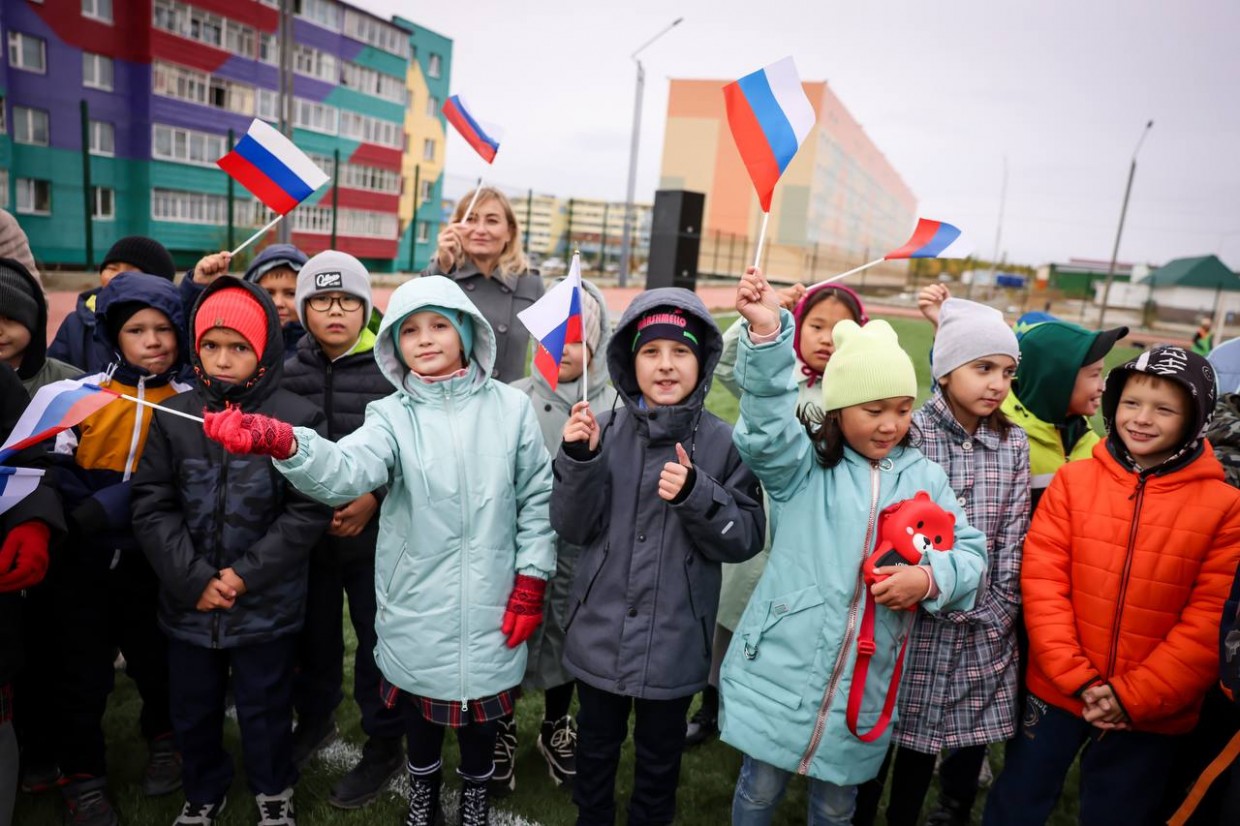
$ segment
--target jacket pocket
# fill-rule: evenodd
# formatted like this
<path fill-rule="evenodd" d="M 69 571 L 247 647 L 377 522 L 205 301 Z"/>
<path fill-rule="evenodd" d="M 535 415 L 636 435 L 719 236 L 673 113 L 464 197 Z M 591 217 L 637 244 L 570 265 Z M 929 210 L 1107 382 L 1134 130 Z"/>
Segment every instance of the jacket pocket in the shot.
<path fill-rule="evenodd" d="M 405 559 L 408 549 L 408 543 L 402 543 L 400 551 L 390 571 L 387 575 L 383 591 L 389 602 L 392 600 L 392 589 L 398 572 L 402 563 Z"/>
<path fill-rule="evenodd" d="M 823 641 L 824 599 L 816 584 L 769 600 L 737 630 L 733 645 L 737 650 L 730 658 L 725 679 L 787 707 L 799 708 L 813 675 L 813 669 Z"/>
<path fill-rule="evenodd" d="M 707 658 L 711 658 L 711 636 L 707 626 L 706 616 L 703 612 L 702 598 L 696 594 L 695 582 L 692 571 L 694 560 L 692 551 L 685 558 L 683 568 L 686 584 L 686 591 L 692 616 L 701 627 L 704 647 Z"/>
<path fill-rule="evenodd" d="M 609 544 L 605 544 L 600 555 L 600 560 L 588 579 L 583 579 L 583 572 L 579 570 L 574 578 L 574 592 L 578 583 L 584 580 L 585 584 L 579 596 L 571 600 L 572 610 L 564 625 L 564 630 L 566 634 L 573 623 L 579 610 L 586 602 L 607 560 L 609 553 Z"/>

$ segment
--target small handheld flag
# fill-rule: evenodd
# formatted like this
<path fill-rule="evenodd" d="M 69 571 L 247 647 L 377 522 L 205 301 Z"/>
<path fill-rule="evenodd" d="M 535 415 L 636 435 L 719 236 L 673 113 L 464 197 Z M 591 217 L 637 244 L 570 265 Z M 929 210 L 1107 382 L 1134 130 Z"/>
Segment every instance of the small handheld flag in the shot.
<path fill-rule="evenodd" d="M 816 122 L 816 115 L 812 105 L 805 93 L 792 58 L 788 57 L 725 86 L 723 90 L 728 121 L 734 140 L 755 187 L 764 213 L 770 213 L 774 187 Z"/>
<path fill-rule="evenodd" d="M 452 94 L 441 108 L 446 118 L 473 149 L 489 164 L 493 163 L 502 139 L 502 130 L 497 126 L 477 119 L 462 96 Z"/>
<path fill-rule="evenodd" d="M 884 260 L 920 258 L 953 257 L 943 255 L 961 235 L 960 229 L 948 223 L 923 218 L 919 218 L 917 226 L 912 236 L 906 244 L 884 256 Z"/>
<path fill-rule="evenodd" d="M 229 153 L 217 161 L 218 165 L 268 207 L 279 215 L 285 215 L 329 180 L 329 176 L 287 138 L 273 127 L 261 119 L 255 119 L 244 136 Z"/>
<path fill-rule="evenodd" d="M 583 342 L 582 303 L 581 295 L 582 287 L 579 254 L 575 254 L 567 277 L 549 290 L 536 302 L 525 310 L 520 312 L 518 316 L 538 345 L 533 364 L 553 390 L 557 387 L 560 364 L 566 344 Z"/>
<path fill-rule="evenodd" d="M 38 390 L 12 430 L 8 438 L 0 448 L 0 462 L 6 461 L 12 456 L 29 446 L 54 436 L 64 430 L 76 425 L 98 410 L 120 397 L 117 393 L 82 380 L 71 379 L 49 383 Z"/>
<path fill-rule="evenodd" d="M 4 513 L 17 504 L 36 489 L 41 478 L 45 474 L 43 470 L 29 468 L 0 466 L 0 514 Z"/>

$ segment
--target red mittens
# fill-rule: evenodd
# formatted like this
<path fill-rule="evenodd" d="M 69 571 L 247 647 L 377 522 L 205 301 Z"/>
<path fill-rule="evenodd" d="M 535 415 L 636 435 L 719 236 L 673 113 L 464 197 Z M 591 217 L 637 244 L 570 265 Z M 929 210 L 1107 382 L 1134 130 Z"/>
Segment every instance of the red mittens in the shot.
<path fill-rule="evenodd" d="M 0 592 L 9 592 L 31 587 L 39 583 L 46 574 L 49 562 L 48 549 L 50 530 L 45 523 L 33 520 L 21 523 L 9 531 L 0 550 Z"/>
<path fill-rule="evenodd" d="M 218 442 L 231 453 L 268 455 L 278 459 L 287 459 L 295 453 L 295 440 L 292 426 L 277 419 L 259 414 L 243 414 L 239 408 L 231 407 L 221 412 L 204 411 L 204 431 L 208 437 Z"/>
<path fill-rule="evenodd" d="M 543 618 L 543 608 L 547 583 L 545 579 L 518 574 L 504 614 L 501 632 L 507 636 L 507 647 L 514 648 L 525 642 L 531 635 Z"/>

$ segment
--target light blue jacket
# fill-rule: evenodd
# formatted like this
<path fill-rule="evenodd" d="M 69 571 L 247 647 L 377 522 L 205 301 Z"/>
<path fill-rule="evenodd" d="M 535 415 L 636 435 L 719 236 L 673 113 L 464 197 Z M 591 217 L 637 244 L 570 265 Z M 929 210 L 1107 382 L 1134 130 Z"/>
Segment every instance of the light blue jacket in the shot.
<path fill-rule="evenodd" d="M 551 463 L 531 404 L 526 394 L 489 378 L 495 355 L 495 337 L 489 324 L 451 280 L 438 276 L 410 280 L 394 291 L 374 348 L 376 362 L 398 391 L 367 406 L 365 423 L 335 444 L 304 428 L 296 428 L 297 454 L 275 465 L 301 492 L 336 507 L 385 484 L 391 486 L 381 508 L 375 563 L 377 664 L 389 682 L 412 694 L 442 700 L 468 700 L 487 697 L 520 684 L 526 665 L 526 647 L 508 648 L 500 625 L 516 573 L 547 579 L 555 569 L 554 537 L 549 526 L 548 507 L 552 485 Z M 473 319 L 475 337 L 467 376 L 429 385 L 412 376 L 397 355 L 393 333 L 407 316 L 430 304 L 464 311 Z"/>
<path fill-rule="evenodd" d="M 930 553 L 928 561 L 940 594 L 921 605 L 931 611 L 971 608 L 985 567 L 985 537 L 968 524 L 942 469 L 913 448 L 898 448 L 877 464 L 846 447 L 842 461 L 830 470 L 818 465 L 809 437 L 795 417 L 797 390 L 794 368 L 792 315 L 781 313 L 782 332 L 775 342 L 753 346 L 746 327 L 741 336 L 735 377 L 743 392 L 734 439 L 743 459 L 758 476 L 778 515 L 768 565 L 737 627 L 722 668 L 722 739 L 749 755 L 775 766 L 841 785 L 853 785 L 875 777 L 887 748 L 891 728 L 873 743 L 862 743 L 850 733 L 845 720 L 862 609 L 861 563 L 873 550 L 874 538 L 866 539 L 882 508 L 925 491 L 956 518 L 954 550 Z M 876 606 L 876 644 L 858 727 L 863 732 L 873 728 L 882 707 L 902 635 L 908 631 L 911 614 Z"/>

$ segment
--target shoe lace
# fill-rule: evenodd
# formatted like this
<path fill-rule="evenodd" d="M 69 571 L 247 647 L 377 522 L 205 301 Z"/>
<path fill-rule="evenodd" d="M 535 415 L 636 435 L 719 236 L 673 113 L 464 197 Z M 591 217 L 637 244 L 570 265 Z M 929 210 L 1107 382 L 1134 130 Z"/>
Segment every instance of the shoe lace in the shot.
<path fill-rule="evenodd" d="M 102 814 L 110 811 L 110 806 L 103 789 L 92 789 L 73 796 L 66 800 L 66 805 L 75 821 L 87 822 L 93 814 Z"/>
<path fill-rule="evenodd" d="M 291 797 L 284 795 L 264 795 L 260 794 L 255 797 L 262 818 L 257 826 L 288 826 L 293 823 L 293 809 Z"/>
<path fill-rule="evenodd" d="M 409 806 L 405 826 L 431 826 L 432 808 L 434 804 L 434 794 L 433 781 L 421 778 L 414 778 L 410 785 Z"/>
<path fill-rule="evenodd" d="M 463 789 L 461 800 L 460 822 L 462 826 L 487 826 L 489 809 L 486 785 L 467 783 Z"/>
<path fill-rule="evenodd" d="M 183 806 L 181 813 L 173 826 L 209 826 L 212 822 L 211 816 L 214 809 L 214 804 L 193 804 L 187 801 Z"/>
<path fill-rule="evenodd" d="M 577 732 L 567 723 L 562 726 L 558 725 L 553 729 L 549 740 L 549 744 L 551 748 L 562 755 L 569 756 L 575 755 L 577 739 Z"/>

